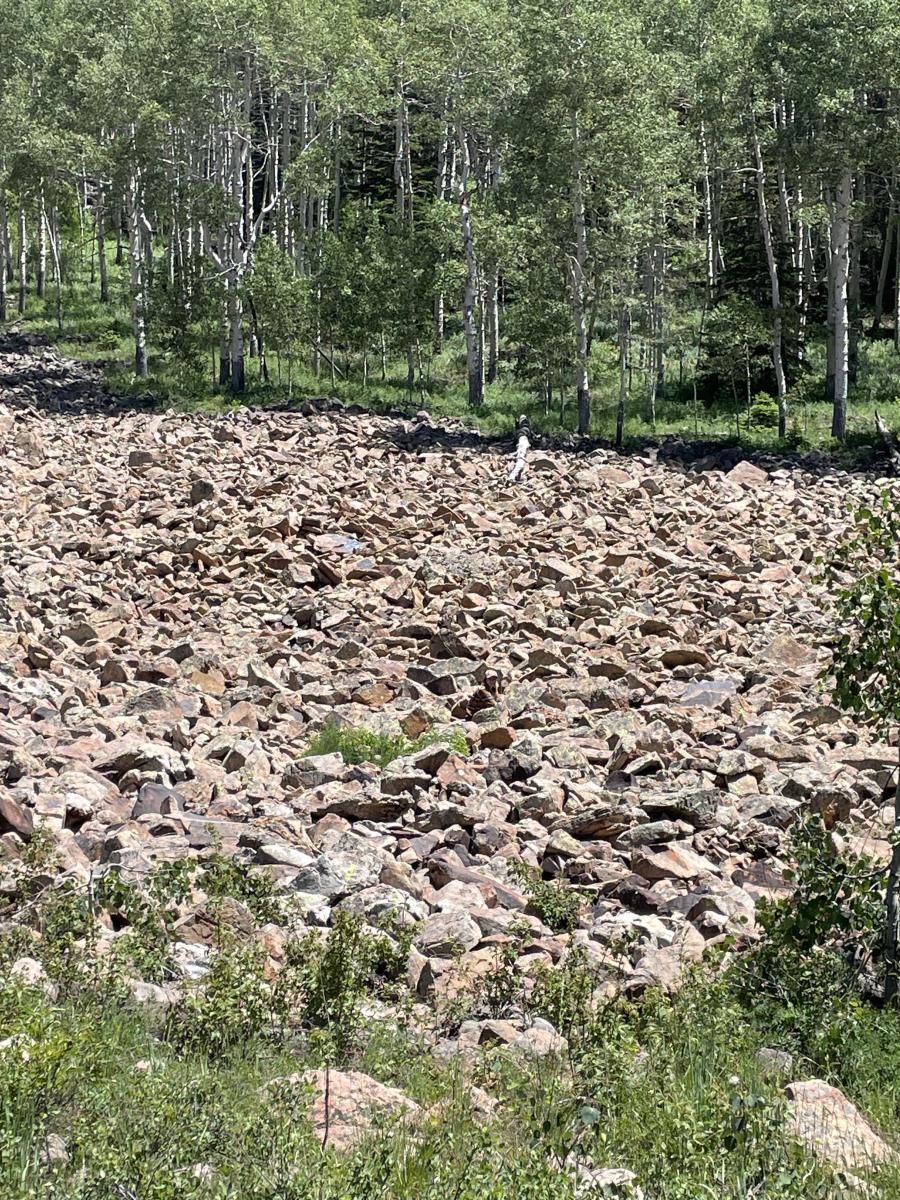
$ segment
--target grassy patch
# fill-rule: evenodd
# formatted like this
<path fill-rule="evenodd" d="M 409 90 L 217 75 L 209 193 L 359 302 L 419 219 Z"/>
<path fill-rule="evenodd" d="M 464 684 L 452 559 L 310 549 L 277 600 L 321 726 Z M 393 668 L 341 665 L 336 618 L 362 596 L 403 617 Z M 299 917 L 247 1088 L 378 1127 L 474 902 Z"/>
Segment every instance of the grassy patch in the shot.
<path fill-rule="evenodd" d="M 793 1052 L 792 1078 L 828 1078 L 900 1143 L 900 1013 L 868 1006 L 848 989 L 825 985 L 814 973 L 793 976 L 785 989 L 785 965 L 762 954 L 755 995 L 746 988 L 746 976 L 715 963 L 694 970 L 677 996 L 650 992 L 639 1002 L 599 998 L 589 957 L 575 948 L 560 968 L 543 968 L 529 992 L 515 969 L 524 941 L 499 946 L 495 977 L 456 1001 L 460 1017 L 512 1008 L 550 1020 L 568 1039 L 568 1052 L 533 1062 L 502 1048 L 481 1049 L 467 1065 L 430 1054 L 421 1027 L 440 1016 L 402 999 L 411 928 L 370 930 L 355 916 L 339 911 L 327 939 L 317 930 L 287 941 L 280 971 L 272 976 L 257 940 L 222 932 L 203 979 L 181 982 L 182 997 L 166 1015 L 134 1004 L 126 982 L 136 960 L 100 951 L 97 937 L 113 911 L 133 923 L 132 935 L 153 949 L 190 880 L 166 867 L 144 886 L 143 896 L 103 888 L 79 908 L 72 893 L 47 894 L 29 912 L 32 952 L 41 958 L 59 992 L 54 998 L 4 972 L 0 976 L 0 1194 L 7 1200 L 103 1200 L 125 1196 L 162 1200 L 427 1200 L 449 1194 L 459 1200 L 601 1200 L 603 1192 L 575 1189 L 576 1167 L 626 1167 L 652 1200 L 829 1200 L 849 1194 L 840 1179 L 789 1140 L 782 1078 L 763 1072 L 757 1054 L 766 1044 Z M 353 1069 L 400 1088 L 423 1108 L 414 1127 L 378 1121 L 363 1144 L 343 1155 L 322 1146 L 309 1119 L 310 1089 L 273 1080 L 325 1065 Z M 818 841 L 798 842 L 797 860 L 804 910 L 818 913 L 832 877 Z M 255 886 L 212 862 L 199 882 L 213 894 L 258 899 Z M 873 1195 L 900 1200 L 900 1171 L 888 1167 L 873 1181 Z M 838 902 L 831 898 L 815 938 L 844 937 Z M 773 914 L 767 937 L 775 948 L 797 914 L 785 906 Z M 22 870 L 22 896 L 43 878 L 43 849 Z M 389 1001 L 391 1021 L 367 1020 L 367 1006 Z M 472 1084 L 488 1093 L 491 1116 L 473 1107 Z M 23 949 L 7 925 L 4 964 Z"/>
<path fill-rule="evenodd" d="M 8 1200 L 136 1196 L 164 1200 L 205 1197 L 217 1200 L 349 1200 L 366 1195 L 391 1200 L 429 1200 L 447 1194 L 462 1200 L 575 1200 L 572 1170 L 578 1163 L 629 1168 L 652 1200 L 752 1199 L 829 1200 L 845 1194 L 838 1179 L 810 1160 L 784 1133 L 785 1104 L 779 1081 L 762 1075 L 755 1055 L 766 1035 L 722 983 L 699 974 L 678 997 L 651 996 L 640 1005 L 604 1004 L 568 1058 L 531 1064 L 498 1049 L 480 1053 L 470 1076 L 497 1104 L 490 1119 L 474 1111 L 468 1085 L 458 1067 L 433 1058 L 403 1022 L 381 1026 L 343 1053 L 338 1063 L 404 1089 L 426 1112 L 413 1129 L 382 1121 L 360 1147 L 346 1154 L 323 1150 L 308 1119 L 309 1092 L 301 1086 L 271 1086 L 271 1081 L 333 1059 L 335 1049 L 311 1042 L 245 1036 L 211 1057 L 197 1042 L 175 1036 L 134 1008 L 106 1003 L 54 1003 L 37 991 L 7 984 L 0 987 L 0 1035 L 15 1041 L 0 1053 L 0 1193 Z M 862 1105 L 874 1100 L 870 1087 L 888 1085 L 874 1110 L 889 1133 L 899 1129 L 896 1088 L 869 1060 L 900 1034 L 896 1014 L 881 1014 L 834 1077 Z M 893 1200 L 900 1195 L 900 1178 L 883 1172 L 874 1194 Z M 55 1166 L 47 1162 L 47 1145 L 57 1147 Z M 806 1063 L 803 1075 L 822 1069 L 819 1063 Z"/>
<path fill-rule="evenodd" d="M 318 733 L 313 736 L 303 753 L 304 757 L 339 753 L 346 764 L 353 765 L 369 762 L 383 768 L 399 757 L 415 753 L 430 746 L 443 745 L 461 755 L 468 754 L 469 748 L 465 737 L 460 730 L 431 730 L 412 740 L 403 734 L 390 734 L 380 733 L 361 727 L 346 727 L 329 720 Z"/>

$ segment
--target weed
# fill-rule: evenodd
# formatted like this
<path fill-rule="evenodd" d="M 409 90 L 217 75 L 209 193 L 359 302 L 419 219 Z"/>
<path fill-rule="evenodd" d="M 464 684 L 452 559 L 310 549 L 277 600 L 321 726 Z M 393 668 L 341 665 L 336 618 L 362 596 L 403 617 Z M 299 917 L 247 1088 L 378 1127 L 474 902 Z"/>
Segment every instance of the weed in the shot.
<path fill-rule="evenodd" d="M 231 897 L 245 904 L 259 923 L 284 923 L 287 916 L 287 899 L 278 889 L 273 878 L 265 871 L 253 869 L 247 864 L 216 851 L 203 865 L 202 886 L 211 898 Z"/>
<path fill-rule="evenodd" d="M 345 727 L 330 719 L 318 733 L 313 736 L 304 752 L 304 757 L 339 753 L 347 764 L 353 765 L 365 762 L 371 762 L 382 768 L 399 757 L 412 754 L 433 745 L 444 745 L 455 752 L 465 756 L 469 751 L 468 743 L 460 730 L 431 730 L 412 740 L 401 734 L 395 735 L 375 732 L 361 727 Z"/>
<path fill-rule="evenodd" d="M 538 870 L 521 861 L 511 862 L 509 869 L 511 877 L 523 889 L 529 900 L 529 906 L 536 916 L 556 932 L 571 932 L 576 926 L 582 903 L 580 893 L 574 888 L 557 881 L 549 881 L 542 879 Z"/>

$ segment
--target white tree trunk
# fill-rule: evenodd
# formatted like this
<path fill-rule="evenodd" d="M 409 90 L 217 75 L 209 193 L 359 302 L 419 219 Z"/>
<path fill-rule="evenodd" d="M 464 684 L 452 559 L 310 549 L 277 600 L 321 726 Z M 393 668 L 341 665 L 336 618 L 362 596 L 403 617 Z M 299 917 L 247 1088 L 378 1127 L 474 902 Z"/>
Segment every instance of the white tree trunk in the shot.
<path fill-rule="evenodd" d="M 499 344 L 499 286 L 497 269 L 493 268 L 488 272 L 486 312 L 488 353 L 487 382 L 492 383 L 496 381 L 498 374 Z"/>
<path fill-rule="evenodd" d="M 138 378 L 146 378 L 148 373 L 146 329 L 145 273 L 143 239 L 143 215 L 141 209 L 140 186 L 136 171 L 132 170 L 129 175 L 128 186 L 126 197 L 129 241 L 128 249 L 130 273 L 132 326 L 133 330 L 135 374 Z"/>
<path fill-rule="evenodd" d="M 578 407 L 578 433 L 587 434 L 590 428 L 589 332 L 586 318 L 585 271 L 587 256 L 586 219 L 581 156 L 580 131 L 577 111 L 572 111 L 571 118 L 573 153 L 572 208 L 575 239 L 575 253 L 570 262 L 571 292 L 576 345 L 576 388 Z"/>
<path fill-rule="evenodd" d="M 484 366 L 481 354 L 477 313 L 477 286 L 478 272 L 473 237 L 469 202 L 470 158 L 467 134 L 460 122 L 457 128 L 460 165 L 458 184 L 458 210 L 462 236 L 466 274 L 463 304 L 463 321 L 466 346 L 469 406 L 478 408 L 483 404 L 484 390 Z"/>
<path fill-rule="evenodd" d="M 27 237 L 26 214 L 24 201 L 20 201 L 18 213 L 18 295 L 17 310 L 20 315 L 24 315 L 26 310 L 27 290 Z"/>
<path fill-rule="evenodd" d="M 43 185 L 41 184 L 39 196 L 38 229 L 38 255 L 37 270 L 35 282 L 35 293 L 38 298 L 44 298 L 46 288 L 47 248 L 47 217 Z"/>
<path fill-rule="evenodd" d="M 8 287 L 10 256 L 10 236 L 6 196 L 4 191 L 0 190 L 0 322 L 6 322 L 8 314 Z"/>
<path fill-rule="evenodd" d="M 60 337 L 64 334 L 63 315 L 62 286 L 61 253 L 60 252 L 58 215 L 55 206 L 47 222 L 47 226 L 54 271 L 55 303 L 57 330 Z"/>
<path fill-rule="evenodd" d="M 701 121 L 699 131 L 699 137 L 703 175 L 703 201 L 705 236 L 707 294 L 709 299 L 712 295 L 716 286 L 718 274 L 718 252 L 715 216 L 705 124 Z"/>
<path fill-rule="evenodd" d="M 621 448 L 623 444 L 627 389 L 627 372 L 630 316 L 627 306 L 624 302 L 620 308 L 618 327 L 618 349 L 619 387 L 617 409 L 615 444 L 617 448 Z"/>
<path fill-rule="evenodd" d="M 783 362 L 782 308 L 779 278 L 773 240 L 771 223 L 766 196 L 766 181 L 761 149 L 757 133 L 754 127 L 753 136 L 753 145 L 756 173 L 756 187 L 759 217 L 767 263 L 770 283 L 770 294 L 773 313 L 772 338 L 772 355 L 777 387 L 779 418 L 779 438 L 785 438 L 787 411 L 786 394 L 787 390 Z"/>
<path fill-rule="evenodd" d="M 106 228 L 105 195 L 102 185 L 98 190 L 95 215 L 97 248 L 99 275 L 99 298 L 101 303 L 108 303 L 109 299 L 108 264 L 106 253 Z"/>
<path fill-rule="evenodd" d="M 832 435 L 843 442 L 846 433 L 850 338 L 848 293 L 849 289 L 851 208 L 853 196 L 853 176 L 849 169 L 842 173 L 835 195 L 831 218 L 832 234 L 831 238 L 833 267 L 831 273 L 834 356 L 834 385 Z"/>

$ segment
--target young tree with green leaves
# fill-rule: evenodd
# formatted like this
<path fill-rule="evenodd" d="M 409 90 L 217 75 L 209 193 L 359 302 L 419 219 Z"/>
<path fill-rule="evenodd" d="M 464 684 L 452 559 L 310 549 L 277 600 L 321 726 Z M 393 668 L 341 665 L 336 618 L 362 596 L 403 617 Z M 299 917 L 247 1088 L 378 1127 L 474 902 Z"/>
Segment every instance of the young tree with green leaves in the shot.
<path fill-rule="evenodd" d="M 852 533 L 828 561 L 824 577 L 833 595 L 837 630 L 831 671 L 835 701 L 862 721 L 897 738 L 900 733 L 900 519 L 894 493 L 884 490 L 876 504 L 858 511 Z M 893 846 L 887 881 L 884 944 L 886 1001 L 897 1002 L 900 997 L 900 757 L 895 787 Z"/>

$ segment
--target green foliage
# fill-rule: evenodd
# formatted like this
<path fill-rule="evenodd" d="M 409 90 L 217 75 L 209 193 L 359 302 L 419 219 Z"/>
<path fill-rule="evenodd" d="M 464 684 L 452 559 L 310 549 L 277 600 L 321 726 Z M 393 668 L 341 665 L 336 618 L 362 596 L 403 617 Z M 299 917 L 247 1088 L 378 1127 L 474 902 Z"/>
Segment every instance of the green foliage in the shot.
<path fill-rule="evenodd" d="M 272 991 L 265 991 L 253 952 L 228 952 L 201 1009 L 161 1029 L 132 1009 L 52 1002 L 40 992 L 0 982 L 0 1035 L 23 1049 L 0 1051 L 0 1193 L 12 1200 L 91 1200 L 122 1193 L 162 1200 L 342 1200 L 363 1195 L 395 1200 L 429 1200 L 444 1192 L 462 1200 L 573 1200 L 572 1176 L 561 1168 L 563 1162 L 630 1167 L 644 1193 L 656 1200 L 699 1200 L 725 1195 L 740 1200 L 828 1200 L 842 1193 L 839 1180 L 804 1156 L 785 1135 L 781 1081 L 762 1078 L 754 1058 L 757 1048 L 780 1034 L 759 1024 L 758 1008 L 742 1006 L 726 978 L 696 970 L 676 997 L 652 993 L 639 1004 L 608 1002 L 599 1005 L 567 1060 L 533 1063 L 493 1050 L 478 1056 L 470 1069 L 498 1104 L 491 1118 L 473 1110 L 466 1083 L 401 1029 L 376 1025 L 347 1064 L 403 1089 L 428 1109 L 412 1130 L 395 1122 L 380 1122 L 365 1142 L 346 1153 L 324 1152 L 309 1123 L 310 1088 L 288 1078 L 333 1059 L 334 1047 L 326 1038 L 303 1047 L 258 1033 L 278 1030 L 271 1020 Z M 804 1072 L 830 1077 L 891 1136 L 900 1128 L 900 1019 L 895 1013 L 844 1006 L 844 1037 L 804 1065 Z M 889 1168 L 871 1184 L 885 1200 L 900 1197 L 900 1174 Z M 63 1137 L 67 1157 L 51 1169 L 41 1161 L 49 1133 Z M 348 1008 L 334 999 L 326 1006 L 332 1016 Z"/>
<path fill-rule="evenodd" d="M 790 1030 L 794 1045 L 805 1052 L 814 1044 L 820 1048 L 842 1037 L 846 1009 L 860 993 L 860 972 L 875 959 L 883 923 L 883 880 L 868 858 L 847 852 L 835 834 L 826 830 L 820 818 L 811 815 L 793 827 L 788 850 L 793 866 L 785 873 L 793 888 L 791 895 L 775 902 L 761 902 L 757 912 L 763 935 L 761 944 L 732 968 L 740 994 L 764 1007 L 772 1024 Z"/>
<path fill-rule="evenodd" d="M 293 261 L 280 249 L 272 237 L 264 237 L 257 246 L 252 271 L 245 285 L 248 303 L 264 338 L 265 345 L 286 358 L 288 365 L 288 394 L 293 394 L 294 364 L 304 341 L 309 339 L 310 305 L 309 282 L 297 273 Z"/>
<path fill-rule="evenodd" d="M 218 340 L 224 294 L 222 283 L 209 262 L 194 258 L 187 261 L 187 268 L 172 285 L 162 273 L 155 275 L 149 301 L 149 313 L 153 335 L 163 353 L 169 356 L 184 383 L 189 387 L 210 376 L 210 357 Z M 104 349 L 112 348 L 107 340 Z"/>
<path fill-rule="evenodd" d="M 287 916 L 287 899 L 279 890 L 272 876 L 264 870 L 254 869 L 248 864 L 217 852 L 203 862 L 202 886 L 211 898 L 231 897 L 245 903 L 259 924 L 273 923 L 278 924 L 283 923 Z"/>
<path fill-rule="evenodd" d="M 538 870 L 519 860 L 511 863 L 509 869 L 511 877 L 521 886 L 529 900 L 529 907 L 543 922 L 556 932 L 570 932 L 575 928 L 582 905 L 580 893 L 570 885 L 557 881 L 543 880 Z"/>
<path fill-rule="evenodd" d="M 512 1011 L 525 1009 L 524 978 L 515 970 L 515 965 L 531 932 L 528 921 L 513 922 L 508 929 L 508 938 L 497 946 L 494 952 L 494 959 L 490 967 L 479 979 L 474 998 L 492 1017 L 503 1018 Z M 460 1020 L 466 1014 L 460 1013 Z"/>
<path fill-rule="evenodd" d="M 345 727 L 330 719 L 318 733 L 313 736 L 304 752 L 304 757 L 335 753 L 339 753 L 347 764 L 370 762 L 383 768 L 399 757 L 415 753 L 432 745 L 444 745 L 458 754 L 465 755 L 469 752 L 468 742 L 460 730 L 431 730 L 412 740 L 402 733 L 396 735 L 381 733 L 359 727 Z"/>
<path fill-rule="evenodd" d="M 786 880 L 794 886 L 790 897 L 774 902 L 761 902 L 758 911 L 759 923 L 770 942 L 793 947 L 803 953 L 827 946 L 865 948 L 873 937 L 880 920 L 880 892 L 878 876 L 869 857 L 847 853 L 838 837 L 826 829 L 820 818 L 808 815 L 791 829 L 789 849 L 792 866 L 784 872 Z"/>
<path fill-rule="evenodd" d="M 143 887 L 124 879 L 119 872 L 110 871 L 101 879 L 93 901 L 110 916 L 124 922 L 127 927 L 113 943 L 114 961 L 128 967 L 138 977 L 151 982 L 162 982 L 173 974 L 171 955 L 172 928 L 178 915 L 178 907 L 190 894 L 195 867 L 188 859 L 161 864 L 150 874 Z"/>
<path fill-rule="evenodd" d="M 853 531 L 825 564 L 824 577 L 834 601 L 837 632 L 832 669 L 835 701 L 861 719 L 885 727 L 900 721 L 900 537 L 900 520 L 894 496 L 886 489 L 875 505 L 858 510 Z"/>
<path fill-rule="evenodd" d="M 168 1032 L 170 1038 L 177 1047 L 211 1056 L 223 1053 L 237 1046 L 247 1046 L 262 1036 L 275 1018 L 276 1013 L 272 988 L 264 977 L 265 950 L 255 944 L 235 944 L 220 948 L 212 957 L 209 972 L 198 985 L 188 988 L 182 1001 L 170 1014 Z"/>
<path fill-rule="evenodd" d="M 587 954 L 582 946 L 573 943 L 568 949 L 561 964 L 554 968 L 544 967 L 537 972 L 530 1004 L 532 1010 L 546 1019 L 569 1041 L 583 1044 L 593 1029 L 596 1016 L 595 992 L 599 982 L 597 974 L 589 965 Z"/>
<path fill-rule="evenodd" d="M 387 994 L 392 994 L 390 987 L 404 972 L 413 930 L 401 930 L 389 924 L 390 932 L 367 929 L 357 915 L 339 910 L 326 937 L 313 931 L 288 943 L 285 953 L 285 962 L 276 987 L 276 998 L 283 1012 L 315 1034 L 318 1044 L 329 1059 L 342 1059 L 359 1039 L 361 1031 L 361 1005 L 365 996 L 387 987 Z"/>
<path fill-rule="evenodd" d="M 776 428 L 778 424 L 779 412 L 777 399 L 766 392 L 758 392 L 753 398 L 750 408 L 750 417 L 751 425 L 766 428 Z"/>

